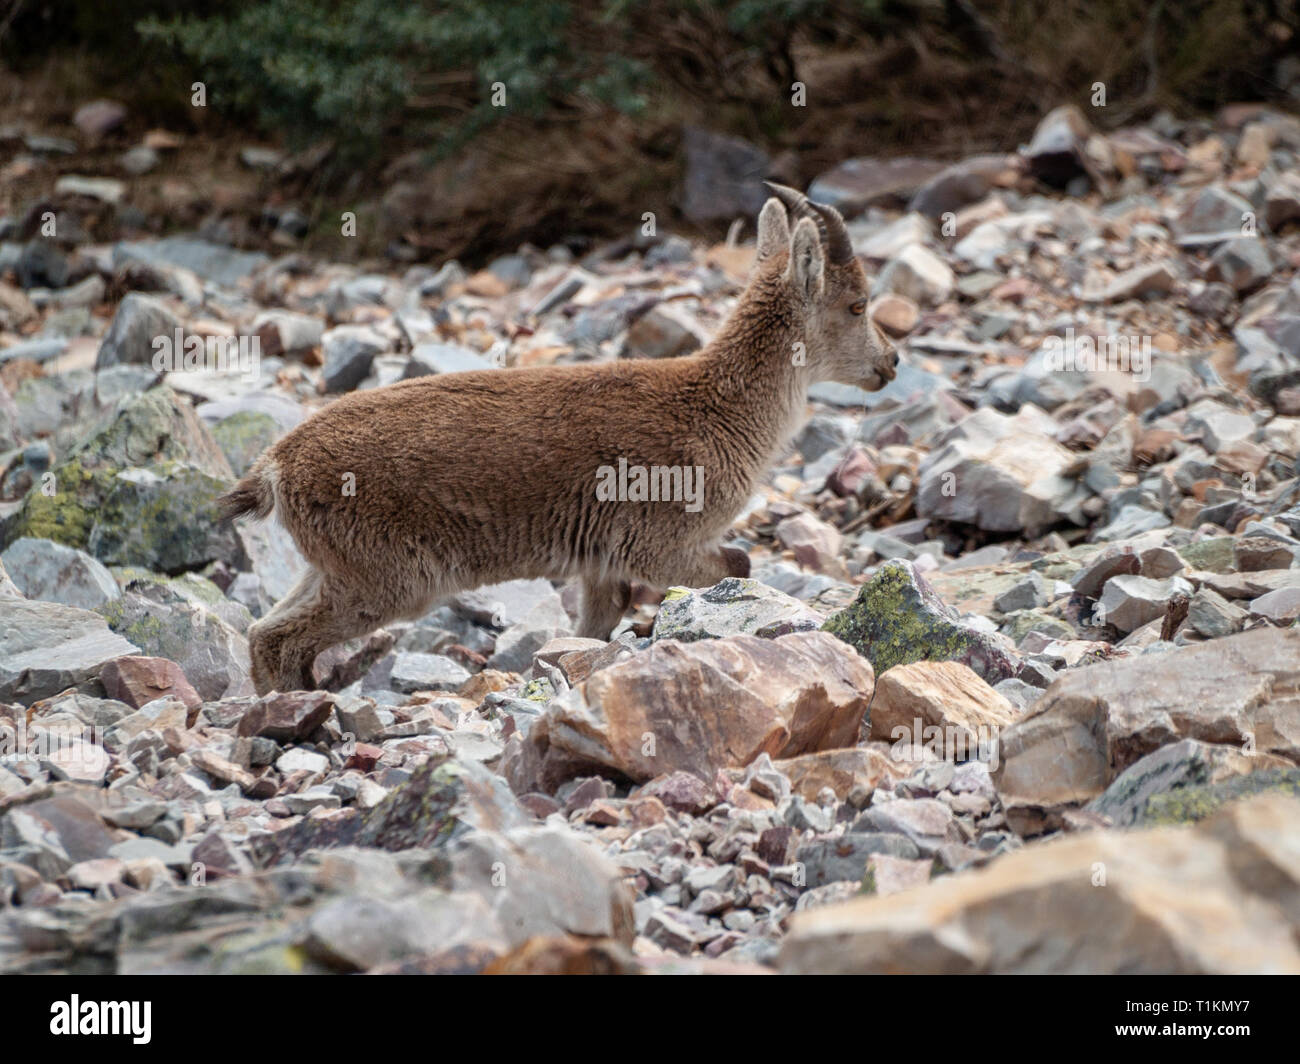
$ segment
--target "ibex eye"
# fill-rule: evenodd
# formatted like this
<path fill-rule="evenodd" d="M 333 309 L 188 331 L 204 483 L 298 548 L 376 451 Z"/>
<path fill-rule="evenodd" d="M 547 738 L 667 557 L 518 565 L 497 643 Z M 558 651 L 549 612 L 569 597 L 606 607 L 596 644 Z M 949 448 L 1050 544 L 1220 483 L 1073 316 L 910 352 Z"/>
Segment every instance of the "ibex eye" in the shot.
<path fill-rule="evenodd" d="M 860 300 L 851 305 L 850 310 L 854 315 L 861 315 L 867 310 L 867 302 L 864 300 Z"/>

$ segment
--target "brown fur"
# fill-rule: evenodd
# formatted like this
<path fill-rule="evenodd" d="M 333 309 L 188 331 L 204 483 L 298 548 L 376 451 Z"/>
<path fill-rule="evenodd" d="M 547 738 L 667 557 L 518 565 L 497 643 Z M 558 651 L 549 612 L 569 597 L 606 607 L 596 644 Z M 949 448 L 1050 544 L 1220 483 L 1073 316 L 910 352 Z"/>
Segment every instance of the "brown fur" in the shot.
<path fill-rule="evenodd" d="M 269 448 L 222 502 L 228 515 L 276 513 L 310 564 L 297 586 L 248 632 L 257 692 L 313 687 L 311 668 L 316 653 L 396 619 L 415 619 L 456 591 L 509 579 L 582 577 L 582 635 L 606 639 L 628 605 L 630 581 L 703 587 L 749 570 L 744 552 L 720 546 L 722 537 L 804 415 L 808 384 L 830 378 L 877 389 L 893 378 L 897 357 L 866 315 L 850 309 L 867 298 L 867 278 L 859 262 L 827 263 L 814 221 L 804 218 L 790 235 L 785 207 L 771 199 L 760 216 L 759 257 L 748 289 L 715 340 L 687 358 L 473 372 L 426 377 L 341 397 Z M 597 468 L 617 465 L 621 457 L 630 465 L 703 467 L 703 508 L 689 513 L 684 502 L 603 502 L 596 497 Z M 343 493 L 347 473 L 355 477 L 355 495 Z"/>

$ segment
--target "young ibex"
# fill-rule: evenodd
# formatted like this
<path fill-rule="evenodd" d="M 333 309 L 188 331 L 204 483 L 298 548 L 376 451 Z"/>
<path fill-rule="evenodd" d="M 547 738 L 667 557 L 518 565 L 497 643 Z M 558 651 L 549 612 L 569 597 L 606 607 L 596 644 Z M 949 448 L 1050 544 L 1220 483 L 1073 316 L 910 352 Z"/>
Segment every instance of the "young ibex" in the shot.
<path fill-rule="evenodd" d="M 311 566 L 290 593 L 248 631 L 256 691 L 311 689 L 317 652 L 397 619 L 414 619 L 459 590 L 516 578 L 582 576 L 581 635 L 606 639 L 625 612 L 633 579 L 655 586 L 710 586 L 726 576 L 748 576 L 748 556 L 720 542 L 764 472 L 803 420 L 809 384 L 827 379 L 878 390 L 894 377 L 898 357 L 868 315 L 868 280 L 837 211 L 775 184 L 759 218 L 756 262 L 748 288 L 715 339 L 699 352 L 682 358 L 468 372 L 424 377 L 344 396 L 316 414 L 269 448 L 222 501 L 226 516 L 277 514 Z M 696 475 L 694 500 L 647 501 L 660 496 L 626 491 L 627 501 L 608 501 L 612 469 L 638 468 Z"/>

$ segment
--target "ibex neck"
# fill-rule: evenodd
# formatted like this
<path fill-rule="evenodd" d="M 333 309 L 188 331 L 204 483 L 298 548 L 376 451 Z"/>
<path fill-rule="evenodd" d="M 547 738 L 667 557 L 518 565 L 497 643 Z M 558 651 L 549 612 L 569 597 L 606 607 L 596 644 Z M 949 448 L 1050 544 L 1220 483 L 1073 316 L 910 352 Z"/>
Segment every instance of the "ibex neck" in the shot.
<path fill-rule="evenodd" d="M 778 263 L 773 263 L 755 278 L 722 328 L 703 353 L 712 392 L 724 399 L 723 426 L 752 450 L 757 461 L 765 463 L 785 444 L 804 416 L 810 377 L 801 311 L 783 279 Z"/>

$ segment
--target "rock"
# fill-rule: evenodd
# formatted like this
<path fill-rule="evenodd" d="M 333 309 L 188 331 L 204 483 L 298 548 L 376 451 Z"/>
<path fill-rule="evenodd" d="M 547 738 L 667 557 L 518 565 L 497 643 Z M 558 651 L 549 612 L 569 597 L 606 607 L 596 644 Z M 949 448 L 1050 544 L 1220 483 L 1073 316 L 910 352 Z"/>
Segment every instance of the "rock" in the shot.
<path fill-rule="evenodd" d="M 140 648 L 112 631 L 102 618 L 95 613 L 54 603 L 4 598 L 0 613 L 0 701 L 15 701 L 26 705 L 96 677 L 105 663 L 121 656 L 137 653 Z"/>
<path fill-rule="evenodd" d="M 111 565 L 133 566 L 173 574 L 197 569 L 218 560 L 240 569 L 246 565 L 245 551 L 236 531 L 220 520 L 216 501 L 229 485 L 229 481 L 183 465 L 167 464 L 151 469 L 127 469 L 99 480 L 100 504 L 85 545 L 94 556 Z"/>
<path fill-rule="evenodd" d="M 822 617 L 797 600 L 755 580 L 743 578 L 726 578 L 712 588 L 702 589 L 670 588 L 659 610 L 651 636 L 652 640 L 670 639 L 686 642 L 745 634 L 771 638 L 793 632 L 815 630 L 821 626 Z"/>
<path fill-rule="evenodd" d="M 1151 795 L 1147 800 L 1143 814 L 1143 822 L 1150 825 L 1169 825 L 1195 823 L 1212 816 L 1226 805 L 1254 795 L 1273 794 L 1300 798 L 1300 768 L 1268 768 L 1252 763 L 1255 769 L 1245 774 L 1221 773 L 1222 777 L 1213 782 L 1200 783 L 1190 782 L 1183 786 Z"/>
<path fill-rule="evenodd" d="M 842 546 L 842 537 L 837 529 L 806 512 L 802 512 L 783 519 L 776 527 L 776 538 L 784 548 L 793 551 L 796 560 L 800 565 L 820 571 L 832 570 L 837 563 Z"/>
<path fill-rule="evenodd" d="M 845 746 L 855 739 L 874 685 L 871 667 L 850 650 L 820 632 L 799 632 L 769 640 L 745 635 L 688 643 L 666 640 L 598 672 L 554 702 L 532 728 L 525 741 L 506 753 L 502 769 L 517 792 L 549 791 L 575 775 L 612 771 L 637 783 L 680 770 L 710 780 L 720 768 L 743 767 L 764 753 L 777 758 Z"/>
<path fill-rule="evenodd" d="M 199 560 L 194 556 L 218 552 L 237 563 L 242 558 L 234 540 L 217 529 L 216 495 L 233 478 L 228 462 L 192 409 L 168 388 L 160 387 L 120 400 L 104 426 L 78 443 L 65 460 L 52 470 L 52 494 L 35 484 L 6 528 L 7 544 L 23 536 L 51 540 L 84 550 L 99 529 L 107 548 L 150 561 L 158 558 Z M 157 520 L 133 510 L 133 505 L 151 499 L 159 500 L 166 520 Z M 163 499 L 160 482 L 174 482 L 185 494 Z"/>
<path fill-rule="evenodd" d="M 312 849 L 354 846 L 393 851 L 413 849 L 443 849 L 476 830 L 501 832 L 530 825 L 531 817 L 517 804 L 502 780 L 477 763 L 468 761 L 430 759 L 414 769 L 409 779 L 393 789 L 379 805 L 361 815 L 348 814 L 335 818 L 306 819 L 276 835 L 275 852 L 280 862 Z"/>
<path fill-rule="evenodd" d="M 326 392 L 344 392 L 354 390 L 369 374 L 375 357 L 389 350 L 389 343 L 379 332 L 367 326 L 357 325 L 341 325 L 324 332 L 321 338 L 323 362 L 322 376 Z"/>
<path fill-rule="evenodd" d="M 698 127 L 688 126 L 683 131 L 682 149 L 685 159 L 685 173 L 681 204 L 683 215 L 692 222 L 730 221 L 737 217 L 754 217 L 762 207 L 768 195 L 761 181 L 771 173 L 771 161 L 762 150 L 740 139 L 711 132 Z"/>
<path fill-rule="evenodd" d="M 1053 600 L 1053 590 L 1038 572 L 1030 572 L 1025 579 L 997 597 L 994 601 L 994 608 L 1000 612 L 1007 613 L 1046 606 Z"/>
<path fill-rule="evenodd" d="M 156 351 L 154 341 L 160 337 L 171 341 L 182 327 L 182 322 L 164 302 L 152 296 L 130 291 L 121 301 L 98 351 L 95 366 L 97 371 L 113 366 L 125 364 L 153 365 Z"/>
<path fill-rule="evenodd" d="M 409 958 L 433 954 L 474 943 L 487 943 L 501 950 L 505 945 L 485 902 L 474 895 L 454 894 L 429 890 L 412 897 L 398 899 L 346 896 L 329 901 L 314 911 L 307 920 L 302 950 L 309 956 L 337 971 L 362 972 Z"/>
<path fill-rule="evenodd" d="M 859 237 L 857 227 L 849 229 L 855 252 L 865 258 L 883 262 L 891 259 L 911 244 L 925 244 L 933 238 L 933 227 L 929 220 L 919 213 L 911 212 L 881 226 L 875 227 L 864 237 Z"/>
<path fill-rule="evenodd" d="M 1157 263 L 1135 267 L 1119 274 L 1112 279 L 1091 298 L 1103 303 L 1114 303 L 1151 296 L 1167 295 L 1172 291 L 1177 280 L 1176 274 L 1168 263 Z"/>
<path fill-rule="evenodd" d="M 922 886 L 929 882 L 933 863 L 929 860 L 910 860 L 883 854 L 872 854 L 868 859 L 863 880 L 862 893 L 886 896 Z"/>
<path fill-rule="evenodd" d="M 1234 747 L 1209 745 L 1189 738 L 1157 748 L 1130 766 L 1117 776 L 1104 792 L 1084 808 L 1105 817 L 1110 824 L 1119 827 L 1151 824 L 1148 810 L 1154 797 L 1167 795 L 1185 788 L 1218 782 L 1276 766 L 1280 758 L 1252 756 Z"/>
<path fill-rule="evenodd" d="M 532 824 L 503 830 L 479 830 L 467 836 L 452 851 L 452 885 L 458 890 L 471 890 L 486 900 L 512 947 L 538 936 L 567 933 L 599 938 L 606 937 L 631 945 L 634 924 L 631 893 L 621 881 L 616 866 L 570 830 Z"/>
<path fill-rule="evenodd" d="M 1248 611 L 1234 605 L 1210 588 L 1204 587 L 1195 593 L 1190 602 L 1187 623 L 1194 630 L 1206 638 L 1218 638 L 1240 631 L 1249 615 Z"/>
<path fill-rule="evenodd" d="M 844 749 L 820 751 L 774 762 L 774 769 L 789 779 L 793 793 L 809 801 L 816 801 L 825 789 L 831 790 L 840 801 L 846 800 L 856 786 L 869 791 L 879 786 L 889 786 L 892 781 L 905 777 L 909 767 L 892 759 L 874 748 L 855 747 Z"/>
<path fill-rule="evenodd" d="M 1022 417 L 1010 418 L 987 407 L 970 415 L 942 437 L 919 467 L 916 511 L 921 516 L 967 522 L 989 531 L 1043 530 L 1065 519 L 1084 524 L 1079 507 L 1088 493 L 1084 487 L 1063 475 L 1076 459 L 1068 450 L 1030 430 Z"/>
<path fill-rule="evenodd" d="M 1040 121 L 1028 146 L 1023 153 L 1032 174 L 1049 185 L 1063 189 L 1077 178 L 1089 176 L 1091 169 L 1087 160 L 1086 145 L 1091 130 L 1081 111 L 1075 105 L 1064 105 L 1051 111 Z"/>
<path fill-rule="evenodd" d="M 88 177 L 68 174 L 60 177 L 55 181 L 54 192 L 57 197 L 79 197 L 115 206 L 120 203 L 126 192 L 126 184 L 113 178 Z"/>
<path fill-rule="evenodd" d="M 1300 217 L 1300 178 L 1293 172 L 1283 172 L 1265 185 L 1264 220 L 1271 231 L 1278 232 L 1284 225 Z"/>
<path fill-rule="evenodd" d="M 1271 278 L 1273 271 L 1273 262 L 1266 243 L 1257 237 L 1240 237 L 1224 243 L 1211 258 L 1207 278 L 1212 281 L 1223 281 L 1239 294 L 1249 293 Z"/>
<path fill-rule="evenodd" d="M 1236 304 L 1236 293 L 1229 285 L 1218 282 L 1210 282 L 1191 293 L 1188 302 L 1189 309 L 1198 314 L 1211 320 L 1222 322 L 1229 318 Z"/>
<path fill-rule="evenodd" d="M 900 205 L 907 202 L 920 187 L 944 169 L 944 164 L 935 160 L 905 157 L 887 158 L 866 157 L 845 160 L 829 171 L 820 175 L 809 185 L 808 194 L 811 199 L 837 207 L 847 218 L 859 214 L 870 206 L 880 204 Z"/>
<path fill-rule="evenodd" d="M 100 138 L 121 126 L 127 115 L 127 108 L 119 102 L 107 99 L 99 99 L 81 105 L 73 115 L 73 124 L 85 135 L 92 138 Z"/>
<path fill-rule="evenodd" d="M 236 287 L 238 283 L 268 263 L 265 253 L 242 251 L 229 246 L 185 236 L 178 236 L 114 246 L 114 264 L 124 261 L 137 261 L 160 267 L 188 271 L 207 281 L 226 287 Z"/>
<path fill-rule="evenodd" d="M 1194 831 L 1164 828 L 1133 834 L 1096 830 L 1008 854 L 991 867 L 944 876 L 926 886 L 887 897 L 867 897 L 795 915 L 778 964 L 785 974 L 892 973 L 896 972 L 1040 974 L 1300 972 L 1300 953 L 1289 931 L 1294 903 L 1276 903 L 1294 895 L 1294 872 L 1284 853 L 1300 823 L 1300 803 L 1272 796 L 1234 805 Z M 1242 867 L 1268 868 L 1266 879 L 1241 876 Z"/>
<path fill-rule="evenodd" d="M 1193 244 L 1220 243 L 1242 235 L 1244 226 L 1255 213 L 1251 203 L 1234 193 L 1216 185 L 1208 185 L 1188 202 L 1175 221 L 1174 227 L 1183 242 Z"/>
<path fill-rule="evenodd" d="M 1246 536 L 1235 541 L 1233 545 L 1233 554 L 1236 569 L 1241 572 L 1258 572 L 1277 569 L 1290 569 L 1297 558 L 1296 548 L 1283 541 L 1265 536 Z"/>
<path fill-rule="evenodd" d="M 624 358 L 668 358 L 686 355 L 702 348 L 708 341 L 708 334 L 690 314 L 681 308 L 670 304 L 661 304 L 652 308 L 635 322 L 628 331 L 622 353 Z"/>
<path fill-rule="evenodd" d="M 939 220 L 947 213 L 955 213 L 973 204 L 978 204 L 997 186 L 1007 183 L 1016 176 L 1015 157 L 994 154 L 972 156 L 940 171 L 919 188 L 908 206 L 908 210 L 917 212 L 931 219 Z"/>
<path fill-rule="evenodd" d="M 312 315 L 276 310 L 262 313 L 255 318 L 252 324 L 253 335 L 259 338 L 263 357 L 301 357 L 321 345 L 324 331 L 324 322 Z"/>
<path fill-rule="evenodd" d="M 914 861 L 919 855 L 917 845 L 902 834 L 875 832 L 851 832 L 840 836 L 816 839 L 799 847 L 796 856 L 797 863 L 803 866 L 805 883 L 808 888 L 818 888 L 834 882 L 851 881 L 859 883 L 864 879 L 871 856 L 881 854 Z"/>
<path fill-rule="evenodd" d="M 411 351 L 411 358 L 403 374 L 404 379 L 428 375 L 493 369 L 493 364 L 471 349 L 456 344 L 442 343 L 421 343 Z"/>
<path fill-rule="evenodd" d="M 104 566 L 85 552 L 43 539 L 18 538 L 0 556 L 0 560 L 13 574 L 17 586 L 24 596 L 30 599 L 54 602 L 91 610 L 119 596 L 120 591 L 116 582 Z"/>
<path fill-rule="evenodd" d="M 300 772 L 315 776 L 325 773 L 329 767 L 329 758 L 315 751 L 302 747 L 295 747 L 287 751 L 276 759 L 275 766 L 285 777 Z"/>
<path fill-rule="evenodd" d="M 70 867 L 65 874 L 71 886 L 75 889 L 95 892 L 123 881 L 126 874 L 126 863 L 114 858 L 100 858 L 79 862 Z"/>
<path fill-rule="evenodd" d="M 256 411 L 240 411 L 214 424 L 211 429 L 212 436 L 226 458 L 236 476 L 242 476 L 258 456 L 280 437 L 282 431 L 274 418 L 267 414 Z"/>
<path fill-rule="evenodd" d="M 182 594 L 171 585 L 141 581 L 128 586 L 122 597 L 104 605 L 98 610 L 113 631 L 131 641 L 133 648 L 115 655 L 138 653 L 175 662 L 205 701 L 216 700 L 228 694 L 240 693 L 249 676 L 250 668 L 246 638 L 210 607 Z"/>
<path fill-rule="evenodd" d="M 391 673 L 391 684 L 395 690 L 406 693 L 425 690 L 442 691 L 457 691 L 470 677 L 469 672 L 455 661 L 441 655 L 406 652 L 397 654 Z"/>
<path fill-rule="evenodd" d="M 487 663 L 489 671 L 508 673 L 525 672 L 533 664 L 535 657 L 544 647 L 558 639 L 571 636 L 572 624 L 559 596 L 551 595 L 542 598 L 521 618 L 510 624 L 497 636 Z M 567 652 L 583 649 L 579 647 L 570 647 Z M 563 654 L 556 656 L 556 662 Z"/>
<path fill-rule="evenodd" d="M 932 251 L 920 244 L 909 244 L 885 265 L 873 284 L 873 294 L 893 293 L 905 297 L 920 306 L 935 306 L 949 297 L 955 284 L 955 276 L 949 266 Z"/>
<path fill-rule="evenodd" d="M 993 775 L 1012 827 L 1023 833 L 1036 833 L 1058 823 L 1062 811 L 1095 799 L 1126 768 L 1163 745 L 1185 738 L 1237 746 L 1300 761 L 1300 716 L 1296 711 L 1300 677 L 1300 632 L 1263 628 L 1163 653 L 1095 664 L 1069 671 L 1054 682 L 1035 705 L 1032 714 L 1004 731 L 1000 738 L 1000 763 Z"/>
<path fill-rule="evenodd" d="M 1300 586 L 1278 588 L 1251 601 L 1249 611 L 1251 616 L 1262 618 L 1274 624 L 1289 624 L 1300 617 Z"/>
<path fill-rule="evenodd" d="M 938 756 L 955 760 L 986 758 L 991 753 L 998 734 L 1020 717 L 1011 703 L 965 665 L 955 661 L 918 661 L 888 669 L 880 674 L 871 708 L 871 739 L 926 747 Z"/>
<path fill-rule="evenodd" d="M 462 617 L 480 624 L 490 625 L 503 630 L 526 620 L 529 615 L 541 605 L 559 603 L 561 598 L 547 579 L 513 580 L 460 593 L 452 599 L 450 605 Z"/>
<path fill-rule="evenodd" d="M 635 791 L 638 797 L 654 797 L 668 808 L 692 815 L 703 814 L 718 804 L 718 798 L 704 781 L 691 773 L 678 770 L 654 778 Z"/>
<path fill-rule="evenodd" d="M 161 156 L 157 151 L 146 145 L 138 145 L 124 152 L 119 158 L 119 165 L 129 174 L 136 177 L 141 176 L 155 169 L 161 161 Z"/>
<path fill-rule="evenodd" d="M 1020 673 L 1020 663 L 989 636 L 961 623 L 955 611 L 948 606 L 908 560 L 892 560 L 881 565 L 872 579 L 861 587 L 852 605 L 828 618 L 822 629 L 846 642 L 869 660 L 878 675 L 893 667 L 923 660 L 961 662 L 991 685 Z"/>
<path fill-rule="evenodd" d="M 1142 576 L 1122 574 L 1114 576 L 1105 584 L 1096 615 L 1098 622 L 1112 625 L 1123 632 L 1131 632 L 1145 624 L 1164 616 L 1172 598 L 1177 595 L 1191 595 L 1192 587 L 1186 580 L 1176 576 L 1159 581 Z"/>
<path fill-rule="evenodd" d="M 899 799 L 877 804 L 866 810 L 853 824 L 851 830 L 855 832 L 875 832 L 898 833 L 913 841 L 923 853 L 930 853 L 947 839 L 953 826 L 953 812 L 946 804 L 933 798 Z"/>
<path fill-rule="evenodd" d="M 892 293 L 886 293 L 872 300 L 870 313 L 874 322 L 889 335 L 895 337 L 905 336 L 916 328 L 920 318 L 920 313 L 916 303 L 906 296 Z"/>
<path fill-rule="evenodd" d="M 109 733 L 108 740 L 111 745 L 130 747 L 130 740 L 147 733 L 157 736 L 169 728 L 182 731 L 188 728 L 192 715 L 190 708 L 178 698 L 165 697 L 146 703 L 137 711 L 119 719 Z"/>
<path fill-rule="evenodd" d="M 112 849 L 128 836 L 109 827 L 92 806 L 75 795 L 63 794 L 27 803 L 0 814 L 0 848 L 23 848 L 27 863 L 47 880 L 56 878 L 77 863 L 110 857 Z"/>
<path fill-rule="evenodd" d="M 124 656 L 107 663 L 99 674 L 108 697 L 137 709 L 164 696 L 176 698 L 192 710 L 197 710 L 202 704 L 202 699 L 176 663 L 165 659 L 136 656 Z"/>
<path fill-rule="evenodd" d="M 305 741 L 328 720 L 337 703 L 335 697 L 328 692 L 274 692 L 252 702 L 239 718 L 236 730 L 238 736 L 270 738 L 280 743 Z"/>

